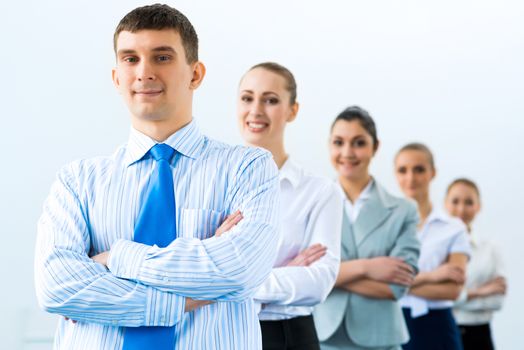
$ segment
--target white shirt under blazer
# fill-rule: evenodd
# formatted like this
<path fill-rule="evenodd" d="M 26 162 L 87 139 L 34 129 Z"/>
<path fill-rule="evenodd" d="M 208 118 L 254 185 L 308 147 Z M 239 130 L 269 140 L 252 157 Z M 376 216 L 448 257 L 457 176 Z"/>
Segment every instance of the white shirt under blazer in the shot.
<path fill-rule="evenodd" d="M 289 158 L 283 165 L 279 172 L 280 184 L 280 214 L 281 220 L 279 240 L 277 250 L 277 257 L 271 273 L 254 296 L 256 302 L 264 305 L 259 315 L 259 320 L 279 320 L 302 316 L 310 315 L 315 305 L 325 300 L 336 280 L 340 263 L 340 235 L 342 223 L 343 202 L 336 185 L 332 180 L 312 175 L 306 172 Z M 319 243 L 327 247 L 326 254 L 308 267 L 286 266 L 297 254 L 315 243 Z"/>

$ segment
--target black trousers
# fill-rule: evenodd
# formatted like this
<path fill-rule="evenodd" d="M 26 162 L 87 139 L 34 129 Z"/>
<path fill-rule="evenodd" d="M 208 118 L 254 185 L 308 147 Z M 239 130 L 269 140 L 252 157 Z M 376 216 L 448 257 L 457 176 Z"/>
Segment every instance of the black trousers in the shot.
<path fill-rule="evenodd" d="M 314 325 L 313 317 L 310 315 L 285 320 L 273 321 L 260 321 L 262 334 L 263 350 L 320 350 L 318 338 Z"/>
<path fill-rule="evenodd" d="M 494 346 L 492 340 L 490 327 L 489 322 L 488 324 L 465 326 L 466 325 L 458 326 L 461 334 L 464 350 L 494 350 Z"/>
<path fill-rule="evenodd" d="M 450 308 L 442 309 L 430 309 L 427 315 L 415 318 L 411 318 L 411 310 L 408 308 L 403 308 L 404 317 L 410 334 L 410 339 L 408 343 L 402 345 L 403 350 L 463 350 L 459 330 L 454 319 Z"/>

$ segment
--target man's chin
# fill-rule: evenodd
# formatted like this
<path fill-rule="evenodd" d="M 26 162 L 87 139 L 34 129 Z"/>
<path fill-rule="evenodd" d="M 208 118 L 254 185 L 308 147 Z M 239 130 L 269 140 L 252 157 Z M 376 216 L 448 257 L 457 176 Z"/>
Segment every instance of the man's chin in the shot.
<path fill-rule="evenodd" d="M 149 111 L 138 111 L 137 113 L 133 113 L 133 117 L 138 120 L 143 121 L 152 121 L 150 122 L 159 121 L 165 119 L 162 115 L 161 113 Z"/>

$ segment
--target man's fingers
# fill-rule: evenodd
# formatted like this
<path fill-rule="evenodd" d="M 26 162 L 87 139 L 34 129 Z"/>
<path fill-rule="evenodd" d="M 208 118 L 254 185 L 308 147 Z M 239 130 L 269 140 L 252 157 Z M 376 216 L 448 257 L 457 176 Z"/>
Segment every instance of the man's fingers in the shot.
<path fill-rule="evenodd" d="M 221 236 L 223 233 L 228 231 L 240 222 L 243 218 L 243 216 L 240 210 L 237 210 L 237 211 L 230 215 L 226 217 L 224 221 L 219 227 L 215 233 L 215 236 Z"/>
<path fill-rule="evenodd" d="M 241 215 L 239 210 L 237 210 L 237 211 L 227 216 L 223 223 L 224 225 L 224 223 L 228 223 L 232 221 L 240 215 Z"/>

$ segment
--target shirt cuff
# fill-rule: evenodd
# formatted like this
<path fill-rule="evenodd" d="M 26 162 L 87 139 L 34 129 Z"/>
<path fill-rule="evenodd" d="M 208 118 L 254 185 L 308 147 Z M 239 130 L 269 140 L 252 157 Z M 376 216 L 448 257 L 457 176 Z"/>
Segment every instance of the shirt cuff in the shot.
<path fill-rule="evenodd" d="M 400 285 L 396 284 L 389 284 L 389 286 L 392 292 L 395 299 L 396 300 L 398 300 L 403 297 L 406 293 L 408 288 L 405 286 Z"/>
<path fill-rule="evenodd" d="M 145 320 L 145 326 L 159 326 L 168 327 L 173 326 L 182 320 L 185 312 L 185 297 L 173 293 L 165 292 L 159 290 L 151 287 L 149 287 L 147 293 L 147 300 Z"/>
<path fill-rule="evenodd" d="M 150 246 L 135 242 L 122 239 L 120 239 L 113 244 L 111 248 L 108 260 L 108 268 L 113 275 L 120 278 L 137 280 L 137 279 L 142 262 L 144 261 Z"/>
<path fill-rule="evenodd" d="M 468 299 L 468 291 L 466 287 L 463 287 L 463 288 L 457 299 L 456 298 L 456 303 L 461 304 L 461 303 L 465 303 Z"/>

